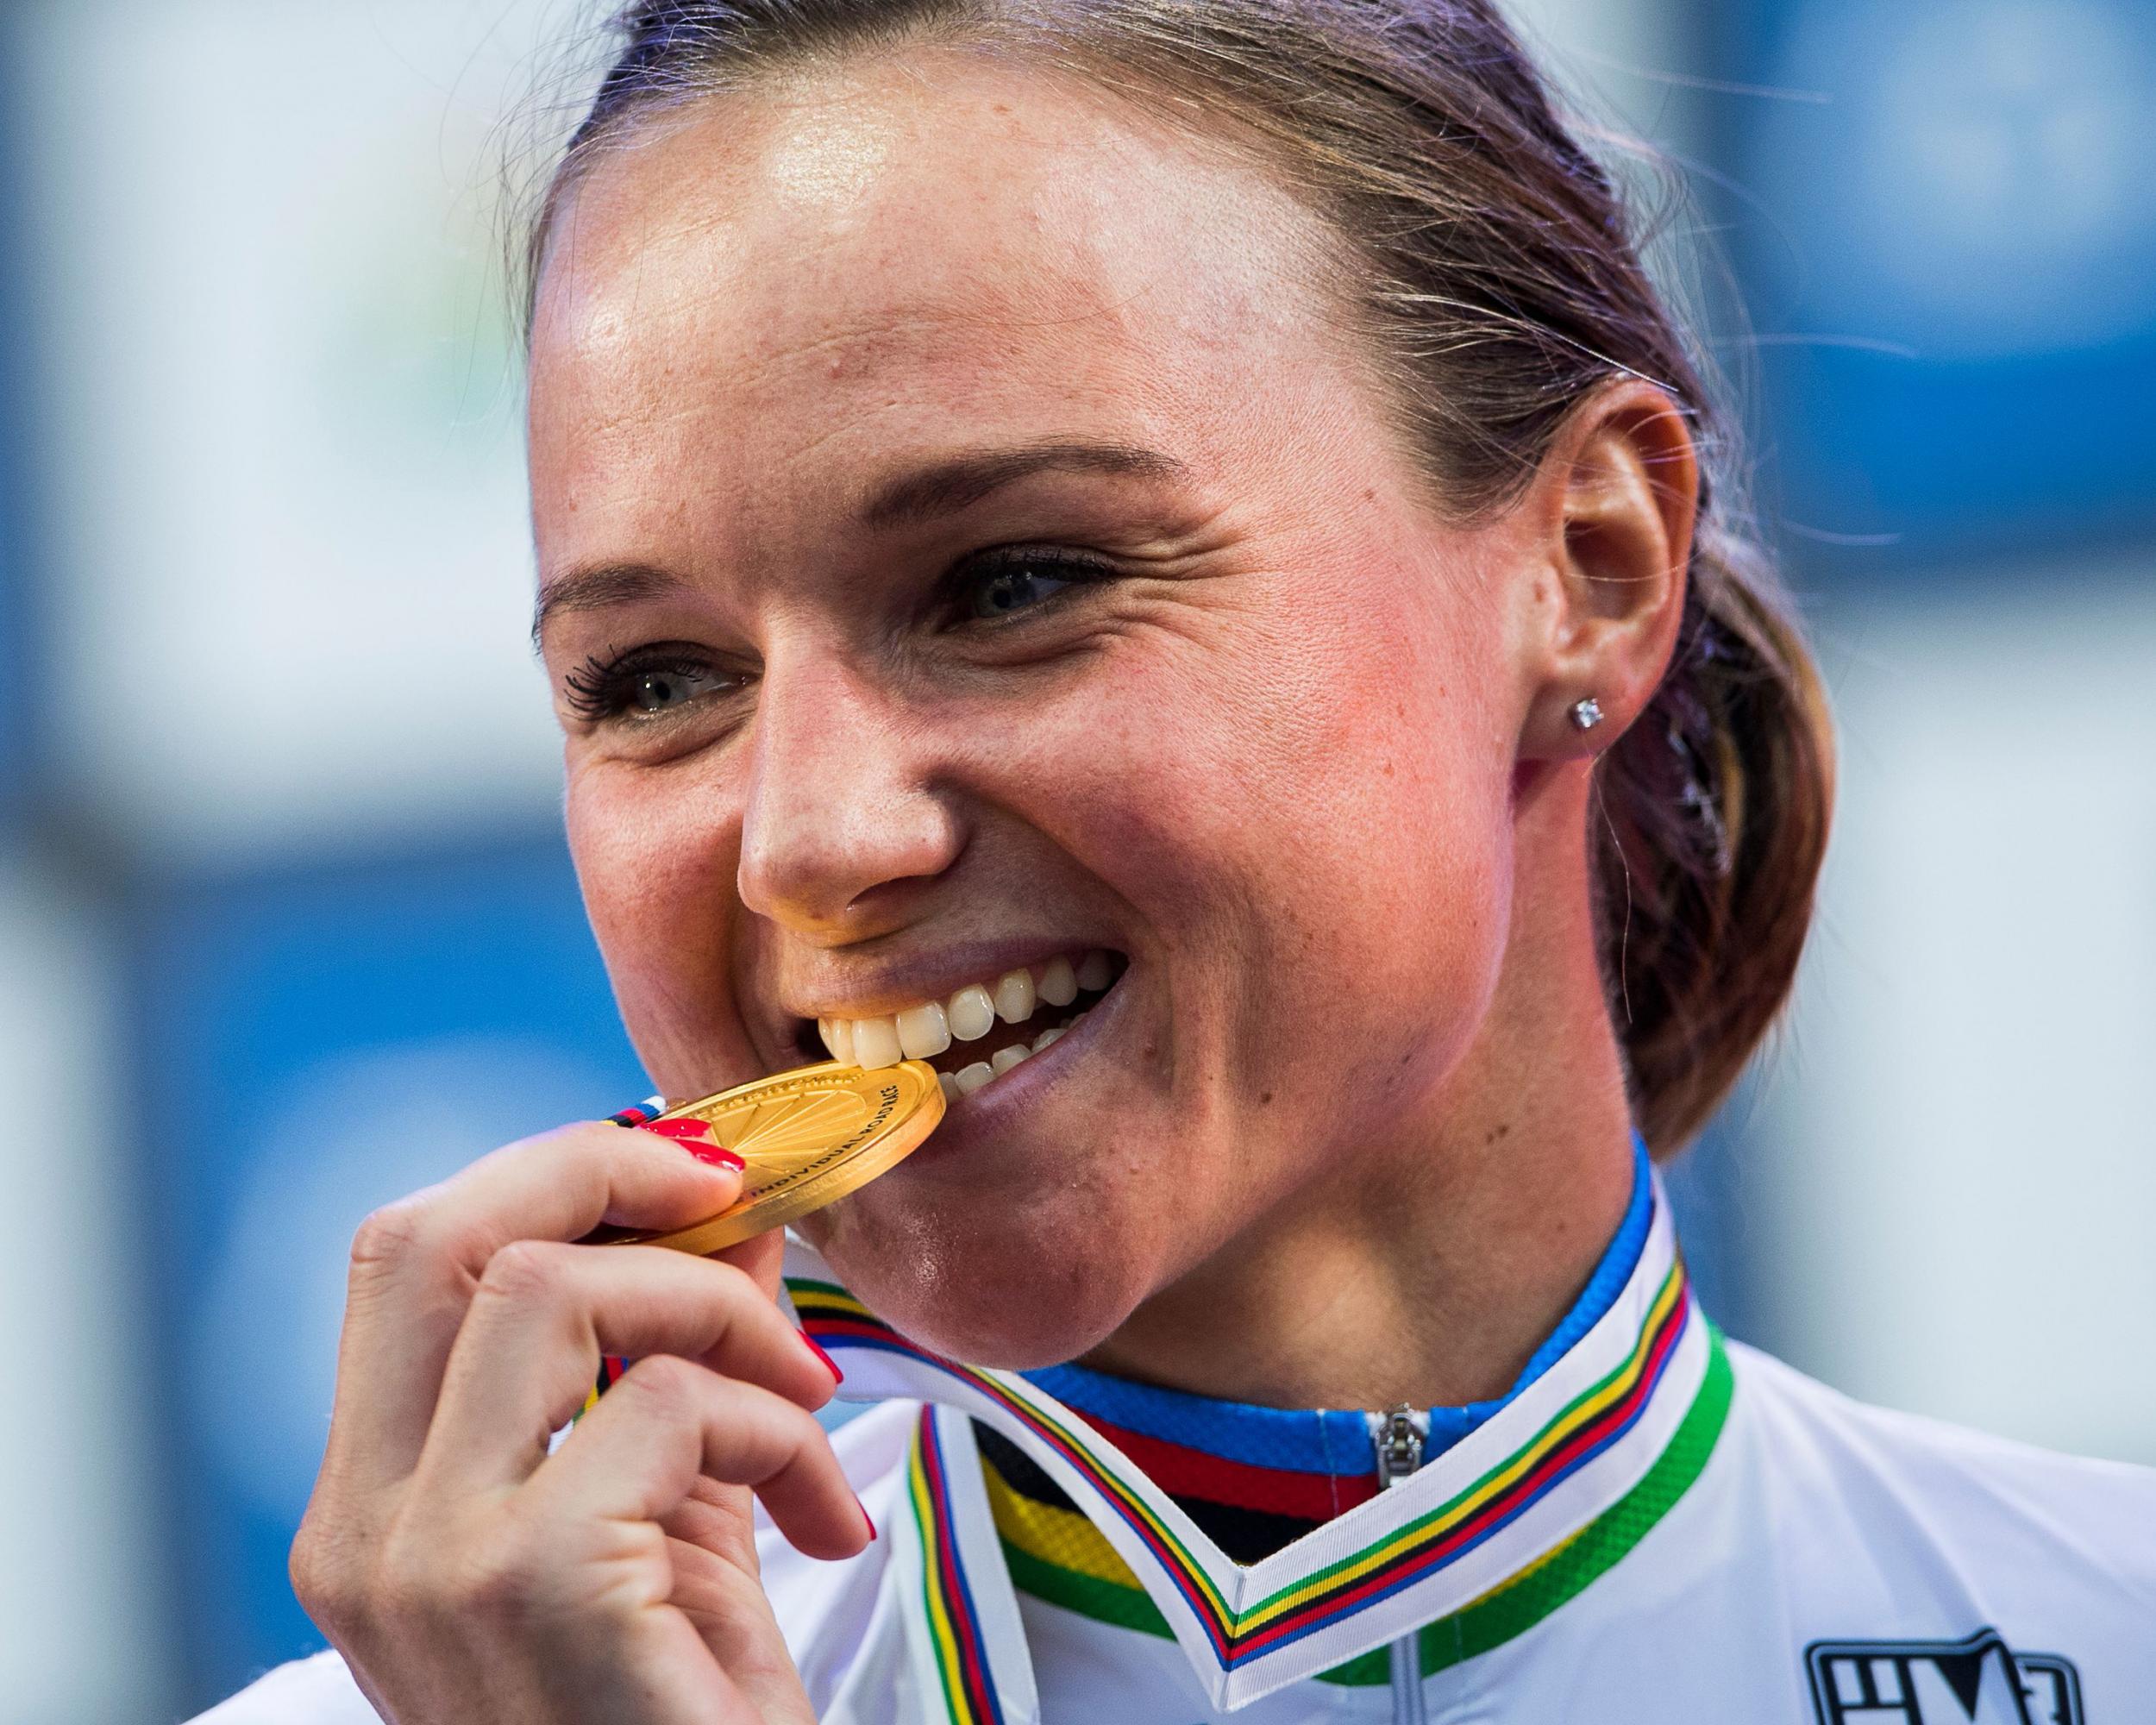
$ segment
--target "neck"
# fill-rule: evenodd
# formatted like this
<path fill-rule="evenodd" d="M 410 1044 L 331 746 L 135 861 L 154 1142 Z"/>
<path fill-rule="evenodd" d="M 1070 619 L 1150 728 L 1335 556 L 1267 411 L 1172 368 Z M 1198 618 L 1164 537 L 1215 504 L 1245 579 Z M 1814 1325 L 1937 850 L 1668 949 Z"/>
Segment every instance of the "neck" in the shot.
<path fill-rule="evenodd" d="M 1101 1370 L 1225 1399 L 1290 1408 L 1452 1406 L 1501 1396 L 1578 1296 L 1620 1222 L 1632 1187 L 1632 1131 L 1622 1070 L 1596 967 L 1584 844 L 1586 774 L 1557 772 L 1522 790 L 1516 827 L 1519 865 L 1506 955 L 1490 1007 L 1467 1051 L 1412 1109 L 1413 1131 L 1326 1164 L 1354 1174 L 1310 1182 L 1144 1306 L 1083 1362 Z"/>

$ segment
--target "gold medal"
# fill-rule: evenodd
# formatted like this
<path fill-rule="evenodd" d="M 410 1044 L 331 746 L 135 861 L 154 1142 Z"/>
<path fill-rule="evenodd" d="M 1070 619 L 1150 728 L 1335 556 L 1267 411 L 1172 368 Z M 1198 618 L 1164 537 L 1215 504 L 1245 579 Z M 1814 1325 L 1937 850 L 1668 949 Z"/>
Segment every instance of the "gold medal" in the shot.
<path fill-rule="evenodd" d="M 655 1245 L 702 1255 L 718 1251 L 824 1208 L 890 1170 L 918 1147 L 940 1121 L 946 1104 L 934 1070 L 923 1061 L 910 1060 L 873 1070 L 833 1061 L 791 1070 L 665 1109 L 640 1123 L 692 1146 L 707 1143 L 732 1151 L 745 1161 L 742 1196 L 725 1211 L 691 1227 L 667 1233 L 605 1227 L 586 1237 L 592 1243 Z"/>

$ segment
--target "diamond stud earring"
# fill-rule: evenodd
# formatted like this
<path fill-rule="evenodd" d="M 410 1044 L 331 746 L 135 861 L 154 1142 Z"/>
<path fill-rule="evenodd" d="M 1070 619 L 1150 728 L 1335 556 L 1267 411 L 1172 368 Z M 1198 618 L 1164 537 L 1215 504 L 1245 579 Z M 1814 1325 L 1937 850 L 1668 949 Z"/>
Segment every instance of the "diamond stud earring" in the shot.
<path fill-rule="evenodd" d="M 1598 701 L 1593 696 L 1587 696 L 1574 703 L 1569 710 L 1570 719 L 1576 729 L 1583 732 L 1591 730 L 1601 722 L 1603 715 Z"/>

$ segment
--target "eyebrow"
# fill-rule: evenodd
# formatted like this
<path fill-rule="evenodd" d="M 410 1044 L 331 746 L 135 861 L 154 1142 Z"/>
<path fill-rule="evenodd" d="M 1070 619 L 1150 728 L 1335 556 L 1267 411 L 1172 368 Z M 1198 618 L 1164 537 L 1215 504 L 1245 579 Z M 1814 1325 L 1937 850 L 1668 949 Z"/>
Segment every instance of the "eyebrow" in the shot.
<path fill-rule="evenodd" d="M 879 528 L 924 520 L 967 507 L 1000 488 L 1037 473 L 1057 470 L 1090 472 L 1160 480 L 1187 479 L 1186 464 L 1163 453 L 1129 445 L 1106 442 L 1057 442 L 1012 448 L 970 452 L 942 461 L 901 476 L 874 492 L 861 506 L 856 516 L 862 525 Z"/>
<path fill-rule="evenodd" d="M 689 585 L 679 577 L 650 565 L 630 562 L 605 564 L 574 570 L 542 582 L 538 591 L 530 633 L 535 648 L 539 645 L 545 623 L 555 615 L 603 609 L 680 592 Z"/>
<path fill-rule="evenodd" d="M 856 519 L 864 528 L 885 530 L 960 511 L 1001 488 L 1037 474 L 1053 471 L 1087 472 L 1162 481 L 1186 480 L 1190 471 L 1181 461 L 1161 452 L 1120 443 L 1062 441 L 1014 448 L 964 453 L 902 474 L 874 489 L 856 506 Z M 613 562 L 572 571 L 541 583 L 531 632 L 536 644 L 548 619 L 559 613 L 603 609 L 681 592 L 691 584 L 660 568 L 635 562 Z"/>

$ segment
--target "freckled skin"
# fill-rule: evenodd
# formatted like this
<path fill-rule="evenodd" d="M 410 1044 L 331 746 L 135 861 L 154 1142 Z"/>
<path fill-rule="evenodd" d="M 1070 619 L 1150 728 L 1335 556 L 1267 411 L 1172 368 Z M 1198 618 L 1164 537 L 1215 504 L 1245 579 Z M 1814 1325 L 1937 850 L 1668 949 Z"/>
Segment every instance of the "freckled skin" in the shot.
<path fill-rule="evenodd" d="M 675 573 L 680 592 L 555 618 L 542 638 L 551 677 L 647 642 L 688 642 L 747 670 L 743 693 L 649 728 L 566 718 L 568 836 L 630 1034 L 668 1095 L 696 1095 L 805 1057 L 774 1039 L 772 1002 L 824 999 L 867 967 L 1006 936 L 1118 949 L 1131 960 L 1116 1038 L 996 1141 L 910 1162 L 805 1226 L 853 1288 L 911 1334 L 980 1362 L 1023 1366 L 1075 1357 L 1217 1393 L 1307 1405 L 1457 1399 L 1499 1390 L 1582 1281 L 1622 1206 L 1628 1176 L 1623 1085 L 1594 966 L 1583 848 L 1588 766 L 1557 718 L 1589 675 L 1617 731 L 1651 690 L 1674 618 L 1613 623 L 1589 662 L 1566 612 L 1559 480 L 1472 529 L 1434 514 L 1299 258 L 1324 236 L 1263 176 L 1069 82 L 924 52 L 907 65 L 707 101 L 600 161 L 564 213 L 541 289 L 530 373 L 533 509 L 542 574 L 632 560 Z M 849 518 L 868 480 L 961 450 L 1049 439 L 1114 441 L 1173 454 L 1188 481 L 1042 475 L 943 521 L 870 532 Z M 937 583 L 981 549 L 1014 543 L 1098 551 L 1129 576 L 972 636 L 934 615 Z M 1667 562 L 1689 518 L 1642 533 Z"/>

